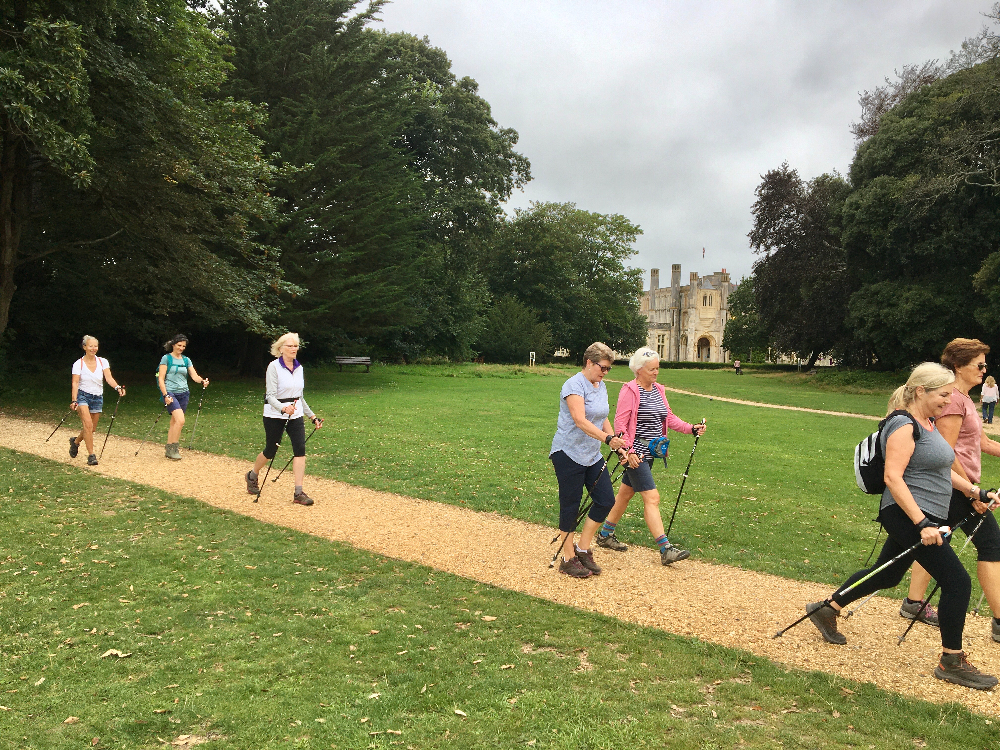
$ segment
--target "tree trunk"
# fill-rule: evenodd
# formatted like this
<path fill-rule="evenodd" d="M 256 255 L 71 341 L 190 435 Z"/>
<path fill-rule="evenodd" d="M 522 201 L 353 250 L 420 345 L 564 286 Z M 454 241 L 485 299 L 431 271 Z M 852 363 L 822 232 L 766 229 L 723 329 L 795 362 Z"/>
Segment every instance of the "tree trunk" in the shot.
<path fill-rule="evenodd" d="M 820 355 L 820 352 L 816 351 L 813 351 L 805 367 L 807 371 L 813 369 L 816 361 Z"/>
<path fill-rule="evenodd" d="M 14 133 L 7 118 L 0 116 L 0 338 L 8 327 L 10 307 L 15 290 L 14 276 L 22 231 L 29 207 L 28 153 L 23 139 Z"/>

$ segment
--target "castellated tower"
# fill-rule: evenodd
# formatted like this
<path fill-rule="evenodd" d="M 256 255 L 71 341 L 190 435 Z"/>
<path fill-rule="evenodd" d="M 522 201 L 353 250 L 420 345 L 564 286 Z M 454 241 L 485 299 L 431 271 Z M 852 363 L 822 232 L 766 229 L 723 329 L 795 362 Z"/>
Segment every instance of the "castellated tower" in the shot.
<path fill-rule="evenodd" d="M 648 320 L 647 345 L 659 353 L 662 361 L 690 361 L 729 362 L 728 353 L 721 349 L 724 328 L 728 318 L 728 296 L 735 289 L 725 268 L 702 278 L 695 272 L 690 272 L 688 285 L 681 287 L 681 264 L 671 264 L 671 287 L 659 288 L 659 269 L 650 269 L 650 288 L 642 295 L 641 310 Z"/>

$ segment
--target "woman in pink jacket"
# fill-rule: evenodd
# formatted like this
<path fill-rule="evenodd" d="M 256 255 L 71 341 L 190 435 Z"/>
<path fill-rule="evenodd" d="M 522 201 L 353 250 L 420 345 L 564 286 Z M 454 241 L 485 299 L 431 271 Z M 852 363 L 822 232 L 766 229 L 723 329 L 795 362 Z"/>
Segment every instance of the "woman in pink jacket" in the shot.
<path fill-rule="evenodd" d="M 664 387 L 656 382 L 659 369 L 659 355 L 649 348 L 640 348 L 632 356 L 628 365 L 637 377 L 623 386 L 619 395 L 614 423 L 615 433 L 623 434 L 628 453 L 628 467 L 625 472 L 614 505 L 596 538 L 597 544 L 602 547 L 624 552 L 628 547 L 619 541 L 614 534 L 616 526 L 624 514 L 632 497 L 638 492 L 642 497 L 646 523 L 660 551 L 661 563 L 667 565 L 691 556 L 689 552 L 670 545 L 665 533 L 659 510 L 659 494 L 652 476 L 653 457 L 649 448 L 650 441 L 665 436 L 668 428 L 686 434 L 700 434 L 706 429 L 704 424 L 695 425 L 685 422 L 672 413 L 666 398 Z"/>

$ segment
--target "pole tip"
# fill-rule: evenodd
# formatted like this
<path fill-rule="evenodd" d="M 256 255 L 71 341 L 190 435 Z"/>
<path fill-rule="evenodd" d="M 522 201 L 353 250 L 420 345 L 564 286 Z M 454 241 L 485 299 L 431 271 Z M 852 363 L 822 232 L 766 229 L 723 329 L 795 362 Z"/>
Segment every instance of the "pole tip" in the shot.
<path fill-rule="evenodd" d="M 780 630 L 775 633 L 775 634 L 772 638 L 772 639 L 776 639 L 782 637 L 784 631 Z"/>

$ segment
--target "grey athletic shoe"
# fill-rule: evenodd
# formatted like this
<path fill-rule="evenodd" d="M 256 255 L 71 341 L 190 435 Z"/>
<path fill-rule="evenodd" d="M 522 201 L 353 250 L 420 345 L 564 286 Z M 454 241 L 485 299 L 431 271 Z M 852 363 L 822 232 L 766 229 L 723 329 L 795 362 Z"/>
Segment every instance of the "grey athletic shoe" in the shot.
<path fill-rule="evenodd" d="M 260 490 L 259 485 L 259 476 L 251 479 L 252 471 L 248 471 L 245 478 L 248 494 L 255 495 L 259 494 Z"/>
<path fill-rule="evenodd" d="M 982 673 L 967 660 L 964 651 L 957 654 L 942 653 L 939 664 L 935 669 L 934 674 L 936 678 L 963 686 L 979 690 L 990 690 L 997 685 L 998 681 L 996 677 Z"/>
<path fill-rule="evenodd" d="M 833 644 L 842 645 L 847 643 L 846 637 L 837 630 L 837 611 L 824 602 L 814 602 L 806 606 L 806 611 L 809 615 L 809 619 L 819 630 L 826 641 Z"/>
<path fill-rule="evenodd" d="M 572 577 L 582 579 L 591 577 L 593 573 L 585 567 L 578 557 L 575 556 L 567 560 L 561 560 L 559 567 L 560 573 L 566 574 Z"/>
<path fill-rule="evenodd" d="M 87 465 L 92 466 L 98 466 L 98 461 L 96 454 L 89 454 L 87 461 Z"/>
<path fill-rule="evenodd" d="M 997 618 L 992 618 L 991 623 L 992 637 L 995 642 L 1000 642 L 1000 622 L 998 622 Z"/>
<path fill-rule="evenodd" d="M 181 460 L 181 456 L 179 448 L 179 443 L 170 443 L 165 445 L 165 457 L 172 460 Z"/>
<path fill-rule="evenodd" d="M 71 458 L 77 458 L 79 451 L 79 445 L 76 441 L 76 437 L 69 437 L 69 454 Z"/>
<path fill-rule="evenodd" d="M 300 493 L 295 493 L 293 496 L 293 503 L 302 504 L 300 505 L 309 506 L 313 505 L 313 500 L 304 492 Z"/>
<path fill-rule="evenodd" d="M 620 552 L 624 552 L 628 550 L 628 546 L 618 540 L 615 534 L 611 533 L 610 535 L 604 536 L 598 534 L 595 538 L 597 545 L 600 547 Z"/>
<path fill-rule="evenodd" d="M 923 603 L 922 601 L 911 602 L 904 599 L 901 605 L 899 615 L 904 618 L 912 620 L 916 619 L 929 625 L 939 627 L 939 620 L 937 612 L 930 604 L 926 605 L 917 619 L 917 614 L 920 610 Z"/>
<path fill-rule="evenodd" d="M 669 545 L 660 551 L 661 564 L 665 566 L 681 560 L 687 559 L 690 555 L 689 551 L 678 548 L 672 545 L 668 544 Z"/>
<path fill-rule="evenodd" d="M 595 576 L 601 575 L 602 570 L 600 567 L 595 561 L 591 549 L 585 552 L 578 549 L 576 551 L 576 556 L 580 563 Z"/>

